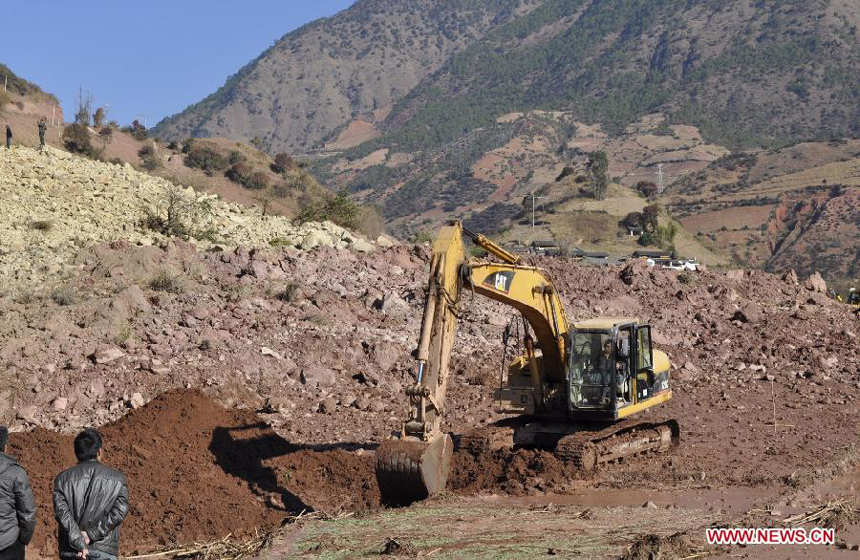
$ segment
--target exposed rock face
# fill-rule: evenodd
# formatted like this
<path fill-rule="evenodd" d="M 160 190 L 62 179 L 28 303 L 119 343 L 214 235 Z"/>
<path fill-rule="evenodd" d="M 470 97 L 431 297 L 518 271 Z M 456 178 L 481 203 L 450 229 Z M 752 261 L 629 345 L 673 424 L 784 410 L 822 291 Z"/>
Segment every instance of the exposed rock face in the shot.
<path fill-rule="evenodd" d="M 175 197 L 181 218 L 192 232 L 191 239 L 200 249 L 221 249 L 233 246 L 268 247 L 273 243 L 307 251 L 318 247 L 351 248 L 364 253 L 374 250 L 375 245 L 330 222 L 298 225 L 283 217 L 262 215 L 259 210 L 225 202 L 212 195 L 203 195 L 188 187 L 176 186 L 163 179 L 137 172 L 127 165 L 121 166 L 89 160 L 49 148 L 45 154 L 23 147 L 17 147 L 0 158 L 0 275 L 4 279 L 6 288 L 68 275 L 74 267 L 75 255 L 84 247 L 123 240 L 139 246 L 165 245 L 169 238 L 146 226 L 147 212 L 166 220 L 169 197 Z M 126 306 L 144 311 L 148 305 L 137 287 L 128 287 Z M 258 278 L 265 277 L 268 271 L 249 259 L 246 272 Z M 118 269 L 112 272 L 121 276 L 125 271 Z"/>

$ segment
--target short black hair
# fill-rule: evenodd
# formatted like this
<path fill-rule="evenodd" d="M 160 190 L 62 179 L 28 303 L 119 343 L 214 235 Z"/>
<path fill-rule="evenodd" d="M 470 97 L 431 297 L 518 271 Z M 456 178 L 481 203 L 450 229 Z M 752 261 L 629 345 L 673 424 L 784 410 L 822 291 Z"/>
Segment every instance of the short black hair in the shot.
<path fill-rule="evenodd" d="M 88 428 L 79 433 L 74 440 L 74 450 L 78 461 L 90 461 L 96 459 L 102 446 L 102 436 L 96 429 Z"/>
<path fill-rule="evenodd" d="M 8 428 L 6 426 L 0 425 L 0 452 L 5 451 L 6 446 L 8 442 L 9 434 Z"/>

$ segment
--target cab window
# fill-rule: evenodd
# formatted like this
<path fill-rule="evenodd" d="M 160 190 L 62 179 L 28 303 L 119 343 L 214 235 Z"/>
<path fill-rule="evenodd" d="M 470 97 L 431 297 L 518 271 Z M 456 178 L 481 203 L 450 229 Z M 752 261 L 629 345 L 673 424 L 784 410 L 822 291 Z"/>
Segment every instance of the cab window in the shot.
<path fill-rule="evenodd" d="M 649 369 L 653 367 L 652 358 L 652 353 L 650 331 L 650 327 L 642 327 L 637 330 L 637 344 L 638 348 L 637 357 L 637 370 Z"/>

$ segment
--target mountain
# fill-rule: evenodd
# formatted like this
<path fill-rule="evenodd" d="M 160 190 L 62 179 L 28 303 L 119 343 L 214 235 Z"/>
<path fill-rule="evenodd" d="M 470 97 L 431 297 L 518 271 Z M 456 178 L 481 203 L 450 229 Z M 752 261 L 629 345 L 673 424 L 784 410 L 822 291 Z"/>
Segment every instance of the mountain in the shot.
<path fill-rule="evenodd" d="M 371 137 L 374 123 L 383 121 L 394 103 L 408 93 L 424 78 L 435 71 L 455 53 L 481 36 L 489 29 L 526 13 L 535 6 L 531 0 L 362 0 L 333 17 L 318 20 L 286 35 L 229 79 L 217 92 L 156 125 L 156 135 L 177 141 L 190 136 L 222 136 L 246 141 L 259 136 L 268 151 L 306 152 L 360 115 Z"/>
<path fill-rule="evenodd" d="M 662 171 L 667 184 L 701 172 L 725 156 L 860 136 L 860 46 L 857 35 L 860 5 L 850 0 L 530 0 L 525 1 L 417 3 L 414 13 L 403 2 L 359 0 L 351 9 L 291 33 L 231 79 L 213 96 L 160 124 L 157 132 L 174 137 L 196 134 L 246 138 L 259 135 L 269 151 L 292 150 L 314 155 L 314 173 L 333 190 L 346 189 L 356 200 L 377 206 L 395 232 L 405 236 L 432 229 L 451 217 L 470 218 L 501 231 L 512 227 L 524 242 L 537 235 L 569 236 L 564 242 L 613 246 L 622 209 L 636 209 L 630 188 Z M 739 262 L 781 269 L 801 245 L 783 230 L 798 219 L 774 226 L 772 237 L 753 240 L 754 256 L 711 239 L 688 220 L 684 202 L 661 198 L 689 231 L 696 253 L 706 244 Z M 580 184 L 554 180 L 566 166 L 583 176 L 589 151 L 601 149 L 609 153 L 610 200 L 590 206 Z M 529 196 L 537 195 L 536 228 L 516 229 L 530 218 Z M 336 59 L 323 47 L 345 32 L 342 54 Z M 272 86 L 287 71 L 313 83 L 295 80 Z M 786 158 L 774 160 L 778 171 L 787 173 L 793 166 Z M 850 214 L 835 212 L 834 221 Z"/>

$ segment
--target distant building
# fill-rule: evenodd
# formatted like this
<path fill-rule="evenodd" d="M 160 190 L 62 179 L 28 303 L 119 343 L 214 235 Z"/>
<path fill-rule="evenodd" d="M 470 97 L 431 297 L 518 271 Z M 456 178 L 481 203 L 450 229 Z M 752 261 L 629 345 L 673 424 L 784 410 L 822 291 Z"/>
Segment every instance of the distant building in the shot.
<path fill-rule="evenodd" d="M 673 251 L 660 249 L 662 250 L 638 250 L 633 252 L 632 257 L 635 258 L 641 258 L 659 260 L 672 260 L 674 257 Z"/>
<path fill-rule="evenodd" d="M 558 244 L 554 241 L 542 240 L 534 240 L 531 245 L 532 252 L 537 254 L 550 256 L 553 255 L 558 255 L 560 251 Z"/>

